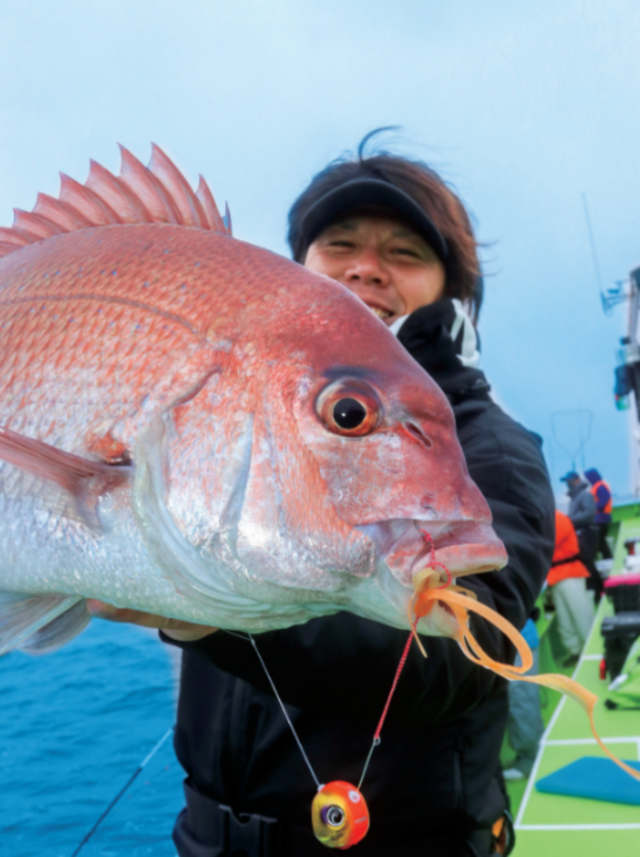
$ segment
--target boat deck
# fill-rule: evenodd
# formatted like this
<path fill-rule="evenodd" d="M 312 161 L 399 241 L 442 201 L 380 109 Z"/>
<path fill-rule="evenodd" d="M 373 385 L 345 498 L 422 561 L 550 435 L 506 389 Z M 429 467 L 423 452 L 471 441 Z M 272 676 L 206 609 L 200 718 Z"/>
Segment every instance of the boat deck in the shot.
<path fill-rule="evenodd" d="M 557 707 L 544 733 L 536 761 L 517 812 L 515 857 L 535 857 L 568 853 L 582 856 L 610 854 L 616 857 L 636 857 L 640 852 L 640 807 L 540 793 L 535 788 L 535 782 L 584 755 L 604 756 L 591 733 L 588 720 L 582 707 L 564 697 Z M 604 705 L 608 683 L 599 678 L 599 665 L 604 649 L 600 626 L 604 616 L 614 614 L 608 599 L 603 597 L 587 644 L 573 675 L 575 679 L 600 697 L 595 712 L 595 721 L 598 732 L 610 749 L 623 759 L 635 761 L 640 759 L 640 711 L 609 711 Z M 640 519 L 621 520 L 616 547 L 614 573 L 621 568 L 624 557 L 624 539 L 640 538 Z"/>

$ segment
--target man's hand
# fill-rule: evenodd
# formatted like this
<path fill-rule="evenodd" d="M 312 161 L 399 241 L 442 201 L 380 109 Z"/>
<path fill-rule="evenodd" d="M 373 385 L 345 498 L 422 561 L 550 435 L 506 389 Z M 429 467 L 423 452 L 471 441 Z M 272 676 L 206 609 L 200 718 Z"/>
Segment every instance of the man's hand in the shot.
<path fill-rule="evenodd" d="M 130 609 L 121 609 L 94 599 L 87 599 L 87 608 L 90 614 L 95 617 L 115 622 L 134 624 L 145 627 L 162 629 L 167 636 L 177 641 L 186 642 L 198 640 L 211 634 L 218 630 L 217 628 L 196 624 Z"/>

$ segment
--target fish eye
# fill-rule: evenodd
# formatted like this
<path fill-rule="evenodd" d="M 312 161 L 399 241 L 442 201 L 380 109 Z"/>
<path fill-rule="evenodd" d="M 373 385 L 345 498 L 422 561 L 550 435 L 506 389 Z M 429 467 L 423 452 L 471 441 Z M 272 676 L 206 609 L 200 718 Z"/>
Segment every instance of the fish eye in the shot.
<path fill-rule="evenodd" d="M 340 435 L 357 437 L 370 434 L 379 424 L 382 413 L 382 409 L 379 399 L 369 384 L 358 379 L 346 379 L 329 385 L 319 396 L 316 405 L 317 412 L 324 425 L 332 432 Z"/>
<path fill-rule="evenodd" d="M 333 406 L 333 418 L 336 424 L 341 428 L 347 430 L 352 430 L 359 427 L 364 421 L 367 415 L 366 410 L 362 403 L 355 399 L 350 397 L 345 397 L 337 401 Z"/>

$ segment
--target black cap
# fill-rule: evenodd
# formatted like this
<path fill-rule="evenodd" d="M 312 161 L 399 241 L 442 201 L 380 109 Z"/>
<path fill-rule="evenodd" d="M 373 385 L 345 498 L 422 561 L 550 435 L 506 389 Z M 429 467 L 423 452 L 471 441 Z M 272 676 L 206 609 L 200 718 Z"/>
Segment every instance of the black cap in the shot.
<path fill-rule="evenodd" d="M 445 263 L 449 254 L 447 243 L 438 229 L 419 204 L 408 194 L 386 181 L 374 178 L 365 178 L 348 181 L 328 192 L 314 203 L 305 214 L 300 224 L 300 237 L 305 250 L 309 247 L 322 231 L 338 219 L 363 206 L 378 205 L 390 208 L 411 224 L 427 241 L 441 261 Z"/>

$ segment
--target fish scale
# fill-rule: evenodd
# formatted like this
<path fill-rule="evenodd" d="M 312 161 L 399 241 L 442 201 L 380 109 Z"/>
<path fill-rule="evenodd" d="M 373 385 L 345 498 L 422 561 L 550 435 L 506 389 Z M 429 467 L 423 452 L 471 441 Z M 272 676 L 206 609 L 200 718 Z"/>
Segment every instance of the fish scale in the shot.
<path fill-rule="evenodd" d="M 71 638 L 88 620 L 81 603 L 88 598 L 197 623 L 245 631 L 269 631 L 344 609 L 404 628 L 415 564 L 424 553 L 419 525 L 427 520 L 448 535 L 441 550 L 456 561 L 456 575 L 502 566 L 507 557 L 491 528 L 487 505 L 467 475 L 448 402 L 426 373 L 411 359 L 380 320 L 342 286 L 281 257 L 232 238 L 203 179 L 196 193 L 156 146 L 148 169 L 125 150 L 119 179 L 93 163 L 86 186 L 63 177 L 60 202 L 40 196 L 33 212 L 17 212 L 15 226 L 0 233 L 0 650 L 18 645 L 49 650 Z M 342 427 L 336 421 L 332 403 L 354 396 L 364 402 L 367 431 Z M 442 633 L 432 615 L 421 630 Z"/>

